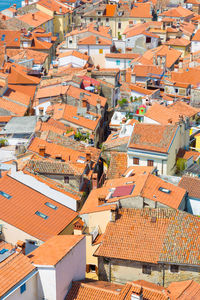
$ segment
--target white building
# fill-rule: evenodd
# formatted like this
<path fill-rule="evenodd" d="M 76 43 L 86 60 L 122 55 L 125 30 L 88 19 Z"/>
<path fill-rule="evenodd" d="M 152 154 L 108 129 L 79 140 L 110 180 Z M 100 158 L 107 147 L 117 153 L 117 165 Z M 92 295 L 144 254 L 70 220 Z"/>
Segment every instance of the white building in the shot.
<path fill-rule="evenodd" d="M 200 50 L 200 29 L 198 29 L 192 39 L 191 44 L 191 51 L 192 53 L 196 52 Z"/>

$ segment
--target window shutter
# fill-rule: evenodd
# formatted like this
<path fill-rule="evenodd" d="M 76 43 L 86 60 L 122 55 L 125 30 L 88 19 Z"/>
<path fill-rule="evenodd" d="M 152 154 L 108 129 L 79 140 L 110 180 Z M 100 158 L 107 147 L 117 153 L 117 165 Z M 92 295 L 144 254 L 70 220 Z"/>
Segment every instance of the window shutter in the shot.
<path fill-rule="evenodd" d="M 86 264 L 86 273 L 89 273 L 90 271 L 90 265 L 88 264 Z"/>

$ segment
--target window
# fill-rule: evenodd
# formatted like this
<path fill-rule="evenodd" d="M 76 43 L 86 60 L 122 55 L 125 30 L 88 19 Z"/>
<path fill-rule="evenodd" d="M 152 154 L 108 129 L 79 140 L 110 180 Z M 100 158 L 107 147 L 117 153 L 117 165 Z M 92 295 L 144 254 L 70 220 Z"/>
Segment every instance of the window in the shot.
<path fill-rule="evenodd" d="M 39 216 L 44 219 L 48 219 L 48 216 L 38 211 L 37 210 L 35 214 Z"/>
<path fill-rule="evenodd" d="M 174 89 L 176 94 L 177 92 L 178 94 L 178 89 L 177 88 Z"/>
<path fill-rule="evenodd" d="M 133 158 L 133 164 L 135 165 L 139 165 L 139 158 Z"/>
<path fill-rule="evenodd" d="M 116 65 L 120 65 L 120 60 L 116 60 Z"/>
<path fill-rule="evenodd" d="M 93 18 L 90 18 L 90 22 L 93 22 Z"/>
<path fill-rule="evenodd" d="M 97 266 L 92 264 L 88 264 L 87 266 L 86 264 L 86 273 L 92 272 L 93 273 L 97 273 L 98 268 L 97 267 Z"/>
<path fill-rule="evenodd" d="M 145 274 L 151 275 L 151 266 L 147 265 L 143 265 L 142 268 L 142 273 Z"/>
<path fill-rule="evenodd" d="M 64 176 L 64 183 L 69 183 L 69 176 Z"/>
<path fill-rule="evenodd" d="M 106 18 L 106 22 L 109 22 L 109 18 Z"/>
<path fill-rule="evenodd" d="M 121 29 L 121 23 L 118 23 L 118 29 Z"/>
<path fill-rule="evenodd" d="M 99 49 L 99 54 L 103 54 L 103 49 Z"/>
<path fill-rule="evenodd" d="M 49 202 L 46 202 L 45 205 L 55 210 L 59 209 L 58 208 L 58 207 Z"/>
<path fill-rule="evenodd" d="M 167 194 L 170 194 L 171 192 L 171 190 L 161 187 L 159 187 L 159 191 L 163 192 Z"/>
<path fill-rule="evenodd" d="M 72 40 L 69 40 L 69 43 L 72 44 Z"/>
<path fill-rule="evenodd" d="M 147 166 L 153 166 L 154 165 L 154 161 L 152 160 L 147 160 Z"/>
<path fill-rule="evenodd" d="M 26 283 L 24 283 L 20 288 L 20 292 L 21 294 L 25 292 L 26 290 Z"/>
<path fill-rule="evenodd" d="M 101 20 L 101 18 L 98 18 L 98 22 L 102 21 Z"/>
<path fill-rule="evenodd" d="M 0 195 L 7 199 L 9 199 L 13 197 L 8 194 L 2 191 L 0 191 Z"/>
<path fill-rule="evenodd" d="M 151 43 L 151 38 L 150 37 L 146 37 L 146 43 Z"/>
<path fill-rule="evenodd" d="M 179 266 L 177 265 L 170 265 L 170 271 L 173 273 L 178 273 L 179 271 Z"/>

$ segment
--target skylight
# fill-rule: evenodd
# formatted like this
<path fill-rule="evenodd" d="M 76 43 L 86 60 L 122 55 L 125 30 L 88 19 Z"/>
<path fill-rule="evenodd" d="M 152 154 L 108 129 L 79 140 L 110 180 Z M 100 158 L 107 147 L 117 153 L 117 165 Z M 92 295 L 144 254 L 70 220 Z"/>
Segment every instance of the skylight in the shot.
<path fill-rule="evenodd" d="M 73 118 L 79 120 L 79 118 L 75 116 L 73 116 Z"/>
<path fill-rule="evenodd" d="M 48 220 L 48 216 L 38 211 L 36 211 L 35 214 L 46 220 L 47 218 Z"/>
<path fill-rule="evenodd" d="M 0 254 L 3 254 L 9 250 L 4 248 L 0 250 Z"/>
<path fill-rule="evenodd" d="M 7 199 L 9 199 L 13 197 L 8 194 L 2 191 L 0 191 L 0 195 L 6 198 Z"/>
<path fill-rule="evenodd" d="M 55 210 L 59 209 L 58 208 L 58 207 L 49 202 L 46 202 L 45 205 Z"/>
<path fill-rule="evenodd" d="M 170 194 L 171 192 L 171 190 L 161 187 L 160 186 L 159 191 L 163 192 L 167 194 Z"/>

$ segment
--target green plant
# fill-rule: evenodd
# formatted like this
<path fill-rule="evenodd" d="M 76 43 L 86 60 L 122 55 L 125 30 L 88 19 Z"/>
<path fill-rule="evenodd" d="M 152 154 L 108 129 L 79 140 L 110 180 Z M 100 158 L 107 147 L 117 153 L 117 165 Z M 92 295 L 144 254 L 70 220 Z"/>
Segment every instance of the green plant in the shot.
<path fill-rule="evenodd" d="M 124 104 L 126 104 L 127 103 L 127 99 L 123 98 L 123 99 L 118 101 L 118 102 L 121 108 Z"/>
<path fill-rule="evenodd" d="M 5 139 L 0 139 L 0 147 L 7 146 L 5 145 L 9 142 Z"/>
<path fill-rule="evenodd" d="M 118 40 L 121 40 L 122 38 L 121 34 L 120 33 L 119 31 L 118 34 Z"/>

